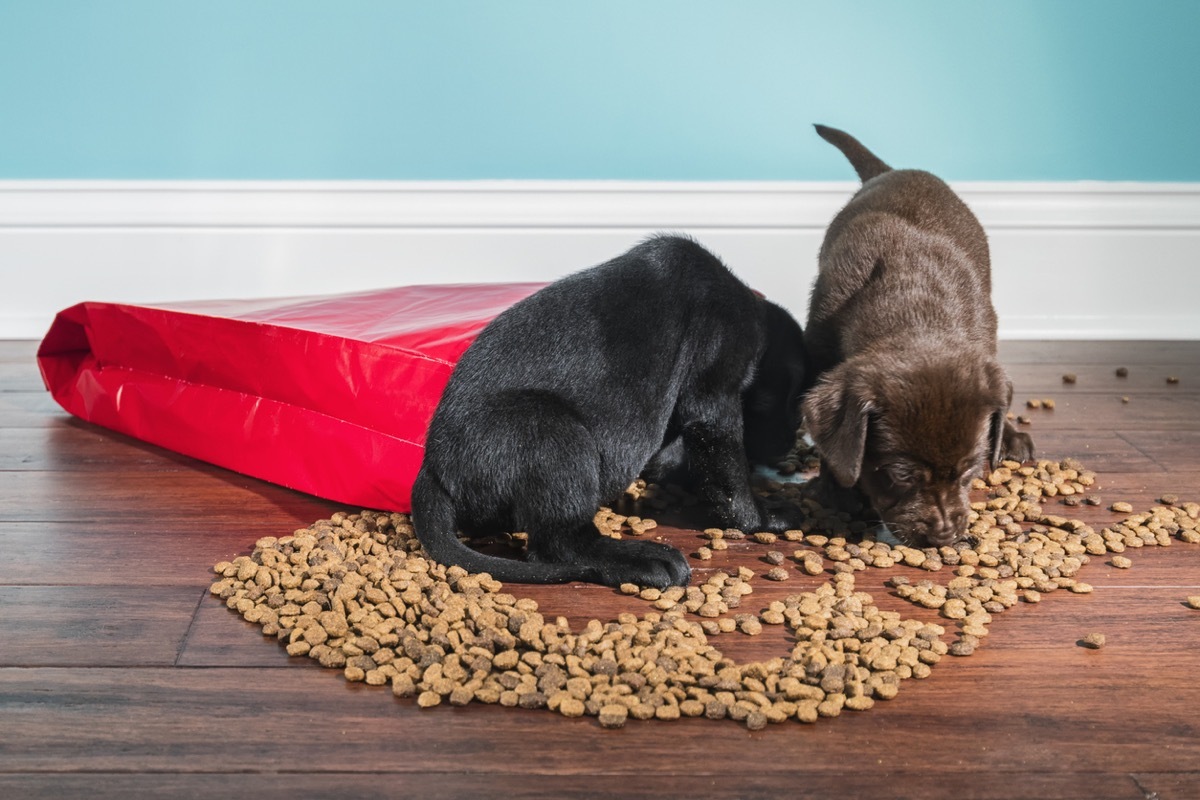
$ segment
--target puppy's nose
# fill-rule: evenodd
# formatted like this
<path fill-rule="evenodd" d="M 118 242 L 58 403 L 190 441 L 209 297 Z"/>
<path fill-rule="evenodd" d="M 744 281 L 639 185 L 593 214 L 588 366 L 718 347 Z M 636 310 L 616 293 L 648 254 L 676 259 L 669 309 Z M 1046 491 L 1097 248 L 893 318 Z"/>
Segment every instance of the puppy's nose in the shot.
<path fill-rule="evenodd" d="M 940 547 L 952 545 L 965 534 L 966 520 L 964 515 L 952 514 L 929 527 L 926 537 L 931 546 Z"/>
<path fill-rule="evenodd" d="M 953 544 L 958 540 L 959 536 L 958 532 L 954 530 L 942 528 L 935 531 L 931 531 L 927 534 L 926 538 L 930 546 L 937 547 L 949 546 Z"/>

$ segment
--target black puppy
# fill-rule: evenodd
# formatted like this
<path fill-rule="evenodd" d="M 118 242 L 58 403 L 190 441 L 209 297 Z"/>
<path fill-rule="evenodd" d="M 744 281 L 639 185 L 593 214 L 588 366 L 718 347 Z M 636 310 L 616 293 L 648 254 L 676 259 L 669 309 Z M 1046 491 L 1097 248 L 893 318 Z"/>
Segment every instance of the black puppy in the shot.
<path fill-rule="evenodd" d="M 424 460 L 413 489 L 413 522 L 418 538 L 431 558 L 506 581 L 545 583 L 576 581 L 661 587 L 686 584 L 691 571 L 683 554 L 668 545 L 601 537 L 592 520 L 599 506 L 620 496 L 657 453 L 678 443 L 720 525 L 752 530 L 783 530 L 789 521 L 762 508 L 749 488 L 748 459 L 766 463 L 783 456 L 795 441 L 805 361 L 801 329 L 787 312 L 756 295 L 707 250 L 685 237 L 654 237 L 611 261 L 561 279 L 504 311 L 480 333 L 456 366 L 429 427 Z M 527 562 L 482 554 L 461 543 L 455 532 L 475 537 L 520 530 L 528 533 Z"/>

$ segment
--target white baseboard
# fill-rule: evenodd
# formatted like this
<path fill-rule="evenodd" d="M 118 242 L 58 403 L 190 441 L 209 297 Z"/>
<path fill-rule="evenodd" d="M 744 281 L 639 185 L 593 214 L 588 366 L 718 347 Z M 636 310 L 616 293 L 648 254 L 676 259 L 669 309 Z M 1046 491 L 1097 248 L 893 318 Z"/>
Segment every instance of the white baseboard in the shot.
<path fill-rule="evenodd" d="M 803 319 L 824 227 L 855 189 L 854 183 L 426 182 L 0 182 L 0 338 L 42 337 L 57 310 L 86 299 L 139 303 L 214 298 L 325 294 L 407 284 L 549 280 L 616 255 L 650 232 L 666 230 L 689 233 L 723 257 L 741 277 Z M 1200 184 L 966 183 L 954 185 L 990 232 L 995 300 L 1003 338 L 1200 339 L 1200 313 L 1196 309 L 1200 255 Z"/>

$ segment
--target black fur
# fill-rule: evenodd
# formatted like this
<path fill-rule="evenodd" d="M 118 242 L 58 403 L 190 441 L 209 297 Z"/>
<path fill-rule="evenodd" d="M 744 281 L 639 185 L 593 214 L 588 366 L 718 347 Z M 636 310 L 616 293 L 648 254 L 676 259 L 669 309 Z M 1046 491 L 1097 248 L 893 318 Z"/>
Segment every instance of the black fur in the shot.
<path fill-rule="evenodd" d="M 798 400 L 806 372 L 801 328 L 788 313 L 754 294 L 713 255 L 690 239 L 664 236 L 650 239 L 607 263 L 572 274 L 508 308 L 483 330 L 457 364 L 428 430 L 425 458 L 413 489 L 413 522 L 418 537 L 431 558 L 508 581 L 539 583 L 578 581 L 663 587 L 686 584 L 691 571 L 682 553 L 662 543 L 602 537 L 592 522 L 599 505 L 615 500 L 662 449 L 668 453 L 657 462 L 685 460 L 722 526 L 779 531 L 794 523 L 762 508 L 750 491 L 747 454 L 759 462 L 779 458 L 792 446 L 799 420 Z M 455 532 L 475 538 L 504 531 L 528 533 L 528 561 L 485 555 L 462 544 Z"/>

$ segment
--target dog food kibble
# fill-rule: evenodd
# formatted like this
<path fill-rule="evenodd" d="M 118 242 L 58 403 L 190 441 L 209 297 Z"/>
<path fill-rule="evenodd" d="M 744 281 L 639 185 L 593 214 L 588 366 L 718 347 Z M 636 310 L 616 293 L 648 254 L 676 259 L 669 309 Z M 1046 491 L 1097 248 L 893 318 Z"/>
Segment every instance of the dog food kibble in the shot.
<path fill-rule="evenodd" d="M 1176 376 L 1168 376 L 1166 379 L 1166 383 L 1171 384 L 1178 384 L 1180 379 Z"/>
<path fill-rule="evenodd" d="M 1079 641 L 1083 647 L 1091 649 L 1100 649 L 1106 644 L 1106 638 L 1104 634 L 1092 632 L 1088 634 Z"/>
<path fill-rule="evenodd" d="M 1036 409 L 1041 408 L 1042 404 L 1041 399 L 1029 399 L 1026 404 L 1029 409 Z"/>
<path fill-rule="evenodd" d="M 1186 603 L 1189 608 L 1200 610 L 1200 595 L 1195 595 L 1186 597 Z"/>
<path fill-rule="evenodd" d="M 1067 373 L 1062 376 L 1063 383 L 1068 384 L 1072 384 L 1076 383 L 1077 378 L 1076 374 L 1072 373 Z"/>
<path fill-rule="evenodd" d="M 1017 422 L 1020 424 L 1025 425 L 1031 424 L 1031 418 L 1020 414 L 1017 418 Z"/>
<path fill-rule="evenodd" d="M 622 727 L 629 720 L 670 720 L 686 717 L 736 720 L 752 729 L 789 720 L 810 723 L 895 698 L 904 680 L 925 678 L 946 655 L 969 656 L 987 634 L 995 614 L 1054 592 L 1088 593 L 1092 587 L 1078 578 L 1089 558 L 1110 555 L 1113 567 L 1127 568 L 1126 549 L 1200 542 L 1200 505 L 1163 494 L 1160 505 L 1136 514 L 1127 502 L 1109 506 L 1126 516 L 1102 528 L 1050 512 L 1047 497 L 1097 504 L 1095 474 L 1069 459 L 1022 464 L 1007 460 L 973 486 L 984 496 L 972 504 L 968 522 L 969 544 L 936 548 L 884 542 L 873 535 L 875 522 L 825 508 L 800 494 L 800 484 L 765 481 L 765 499 L 804 507 L 806 524 L 782 538 L 801 546 L 790 557 L 805 575 L 826 577 L 812 590 L 788 594 L 780 584 L 757 609 L 748 605 L 758 580 L 786 580 L 785 553 L 767 549 L 754 554 L 773 567 L 760 576 L 746 566 L 711 573 L 699 584 L 662 590 L 623 584 L 613 601 L 638 605 L 641 611 L 578 623 L 542 611 L 534 600 L 510 594 L 492 577 L 437 564 L 424 557 L 406 514 L 338 513 L 287 536 L 260 538 L 253 552 L 216 565 L 211 592 L 297 657 L 306 656 L 354 681 L 384 687 L 422 708 L 478 702 L 596 717 L 602 727 Z M 885 581 L 900 600 L 939 612 L 947 628 L 881 609 L 854 584 L 856 572 L 902 567 L 930 576 L 894 574 Z M 723 654 L 712 642 L 735 631 L 762 637 L 761 646 L 782 633 L 789 649 L 767 661 L 739 663 Z M 600 510 L 595 525 L 609 534 L 644 535 L 656 527 L 647 518 Z M 733 541 L 749 539 L 748 546 L 775 544 L 777 536 L 713 528 L 703 534 L 710 557 Z M 630 488 L 653 508 L 676 492 L 640 482 Z M 947 627 L 958 627 L 957 638 L 948 642 Z M 509 541 L 521 547 L 525 537 L 513 534 Z M 1200 595 L 1186 601 L 1200 609 Z"/>
<path fill-rule="evenodd" d="M 1172 494 L 1163 494 L 1158 501 L 1167 506 L 1173 506 L 1179 503 L 1179 499 L 1178 495 Z"/>
<path fill-rule="evenodd" d="M 1122 396 L 1120 401 L 1124 404 L 1128 404 L 1130 402 L 1130 398 L 1127 396 Z"/>
<path fill-rule="evenodd" d="M 1112 566 L 1121 569 L 1129 569 L 1132 565 L 1132 561 L 1124 556 L 1116 555 L 1112 557 L 1111 562 Z"/>
<path fill-rule="evenodd" d="M 1041 402 L 1043 408 L 1047 410 L 1054 410 L 1056 405 L 1055 399 L 1049 398 L 1044 398 Z"/>
<path fill-rule="evenodd" d="M 949 654 L 955 656 L 966 656 L 970 655 L 975 651 L 976 643 L 973 638 L 964 638 L 957 640 L 950 645 L 948 649 Z"/>
<path fill-rule="evenodd" d="M 1123 378 L 1127 377 L 1129 373 L 1127 368 L 1122 366 L 1115 369 L 1115 373 L 1117 377 Z"/>

